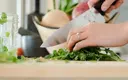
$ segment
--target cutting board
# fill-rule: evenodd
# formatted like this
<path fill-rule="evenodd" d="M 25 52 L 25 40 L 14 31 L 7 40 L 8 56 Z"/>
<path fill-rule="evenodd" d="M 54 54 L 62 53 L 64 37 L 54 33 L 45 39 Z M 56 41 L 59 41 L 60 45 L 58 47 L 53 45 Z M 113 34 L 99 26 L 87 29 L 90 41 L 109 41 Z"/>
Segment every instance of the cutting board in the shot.
<path fill-rule="evenodd" d="M 23 80 L 32 78 L 31 79 L 31 80 L 35 78 L 68 78 L 66 77 L 75 78 L 81 78 L 79 77 L 85 78 L 89 78 L 93 77 L 98 78 L 105 78 L 103 77 L 113 78 L 118 77 L 116 78 L 128 77 L 128 63 L 126 62 L 78 62 L 80 61 L 76 62 L 72 61 L 71 62 L 59 61 L 53 61 L 37 62 L 30 61 L 28 62 L 21 63 L 15 64 L 0 64 L 0 80 L 4 80 L 2 79 L 5 78 L 11 80 L 10 78 L 14 78 L 12 80 L 14 80 L 18 78 L 23 78 Z"/>

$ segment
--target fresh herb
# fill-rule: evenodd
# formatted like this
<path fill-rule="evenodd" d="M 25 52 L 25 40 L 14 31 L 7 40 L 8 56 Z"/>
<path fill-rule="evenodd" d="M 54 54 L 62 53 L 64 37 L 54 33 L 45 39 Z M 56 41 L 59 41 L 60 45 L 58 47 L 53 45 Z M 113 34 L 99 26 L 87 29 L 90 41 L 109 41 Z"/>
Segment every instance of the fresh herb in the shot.
<path fill-rule="evenodd" d="M 7 51 L 0 52 L 0 63 L 3 63 L 8 62 L 6 63 L 11 62 L 17 62 L 17 57 L 15 57 L 15 50 L 10 51 L 6 50 Z"/>
<path fill-rule="evenodd" d="M 67 60 L 82 61 L 122 61 L 122 60 L 118 55 L 108 48 L 93 47 L 87 47 L 89 48 L 84 48 L 78 51 L 69 52 L 67 49 L 59 49 L 58 51 L 56 50 L 53 51 L 53 54 L 52 54 L 45 56 L 46 59 L 59 60 Z"/>
<path fill-rule="evenodd" d="M 69 60 L 65 60 L 65 63 L 69 63 Z"/>

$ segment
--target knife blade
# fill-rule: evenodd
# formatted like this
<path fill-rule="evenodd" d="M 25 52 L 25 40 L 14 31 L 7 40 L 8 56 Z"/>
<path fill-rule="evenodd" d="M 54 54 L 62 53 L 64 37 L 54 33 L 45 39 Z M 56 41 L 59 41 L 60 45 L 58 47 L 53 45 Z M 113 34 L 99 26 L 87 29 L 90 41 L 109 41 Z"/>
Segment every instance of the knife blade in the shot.
<path fill-rule="evenodd" d="M 44 48 L 53 46 L 66 42 L 69 31 L 73 28 L 76 28 L 84 26 L 91 22 L 97 22 L 104 23 L 105 21 L 104 17 L 102 15 L 95 12 L 96 11 L 95 8 L 91 7 L 93 8 L 91 8 L 87 11 L 82 14 L 71 21 L 66 25 L 65 26 L 61 28 L 56 31 L 49 37 L 48 38 L 48 39 L 40 46 Z"/>

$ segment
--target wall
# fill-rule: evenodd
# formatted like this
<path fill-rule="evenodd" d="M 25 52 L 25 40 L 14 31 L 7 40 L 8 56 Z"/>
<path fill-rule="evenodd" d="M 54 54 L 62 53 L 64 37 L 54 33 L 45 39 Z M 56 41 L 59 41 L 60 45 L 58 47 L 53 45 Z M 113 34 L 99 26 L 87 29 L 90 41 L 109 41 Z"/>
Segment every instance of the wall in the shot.
<path fill-rule="evenodd" d="M 16 13 L 16 0 L 0 0 L 0 12 L 15 13 Z"/>
<path fill-rule="evenodd" d="M 124 2 L 120 9 L 119 8 L 120 15 L 116 23 L 127 22 L 128 22 L 128 0 L 124 0 Z M 123 58 L 128 60 L 128 45 L 126 45 L 122 47 L 121 48 L 123 54 L 122 58 L 123 56 Z"/>
<path fill-rule="evenodd" d="M 124 1 L 123 5 L 119 8 L 120 15 L 117 21 L 117 23 L 128 21 L 128 16 L 127 18 L 128 12 L 128 3 L 127 5 L 128 1 L 128 0 L 124 0 Z"/>

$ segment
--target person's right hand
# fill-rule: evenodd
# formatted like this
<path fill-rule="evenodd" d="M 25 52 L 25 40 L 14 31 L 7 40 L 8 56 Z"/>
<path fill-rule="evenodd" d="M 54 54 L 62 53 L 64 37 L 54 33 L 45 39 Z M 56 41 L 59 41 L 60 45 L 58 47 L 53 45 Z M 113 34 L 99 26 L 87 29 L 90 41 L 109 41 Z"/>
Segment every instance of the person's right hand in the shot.
<path fill-rule="evenodd" d="M 115 9 L 119 8 L 122 4 L 124 1 L 125 0 L 118 0 L 117 1 L 115 5 L 112 5 L 113 2 L 117 0 L 115 0 L 105 0 L 105 1 L 102 6 L 102 8 L 101 6 L 102 11 L 106 11 L 106 13 L 108 13 Z M 96 5 L 94 4 L 99 0 L 89 0 L 88 2 L 90 6 Z"/>

